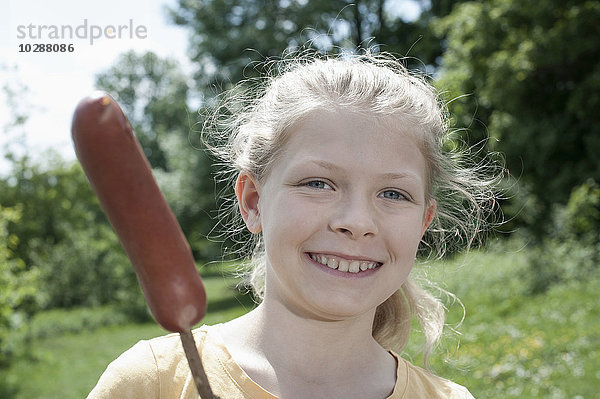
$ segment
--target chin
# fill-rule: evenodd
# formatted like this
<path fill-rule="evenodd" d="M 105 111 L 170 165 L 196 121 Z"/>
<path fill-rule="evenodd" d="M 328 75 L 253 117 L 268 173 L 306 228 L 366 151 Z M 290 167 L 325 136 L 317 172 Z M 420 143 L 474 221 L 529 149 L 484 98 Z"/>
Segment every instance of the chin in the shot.
<path fill-rule="evenodd" d="M 360 298 L 353 297 L 346 295 L 337 295 L 333 293 L 323 293 L 320 296 L 311 298 L 311 302 L 307 303 L 309 311 L 314 314 L 316 319 L 332 321 L 338 321 L 355 318 L 370 313 L 374 314 L 379 302 L 368 304 L 364 302 L 364 295 Z"/>

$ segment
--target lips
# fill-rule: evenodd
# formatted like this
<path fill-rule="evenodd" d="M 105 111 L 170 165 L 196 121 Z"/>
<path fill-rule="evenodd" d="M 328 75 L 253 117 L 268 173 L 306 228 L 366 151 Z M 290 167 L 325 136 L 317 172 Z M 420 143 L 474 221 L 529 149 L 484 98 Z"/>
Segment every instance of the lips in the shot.
<path fill-rule="evenodd" d="M 382 263 L 377 261 L 362 259 L 349 259 L 329 254 L 325 254 L 309 253 L 310 258 L 314 261 L 333 269 L 343 272 L 353 273 L 357 273 L 380 267 Z"/>

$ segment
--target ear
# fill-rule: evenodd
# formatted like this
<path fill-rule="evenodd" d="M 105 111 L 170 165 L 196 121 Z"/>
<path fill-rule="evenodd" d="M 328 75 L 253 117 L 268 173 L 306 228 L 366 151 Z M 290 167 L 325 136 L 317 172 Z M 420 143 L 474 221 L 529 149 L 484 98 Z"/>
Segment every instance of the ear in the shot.
<path fill-rule="evenodd" d="M 237 178 L 235 186 L 235 192 L 237 199 L 240 212 L 243 219 L 249 231 L 254 234 L 258 234 L 262 229 L 260 217 L 259 205 L 258 205 L 260 197 L 258 185 L 255 178 L 249 172 L 241 171 Z"/>
<path fill-rule="evenodd" d="M 437 202 L 433 199 L 432 199 L 428 201 L 428 204 L 424 212 L 423 221 L 423 226 L 421 236 L 422 237 L 427 229 L 430 225 L 434 219 L 437 208 Z"/>

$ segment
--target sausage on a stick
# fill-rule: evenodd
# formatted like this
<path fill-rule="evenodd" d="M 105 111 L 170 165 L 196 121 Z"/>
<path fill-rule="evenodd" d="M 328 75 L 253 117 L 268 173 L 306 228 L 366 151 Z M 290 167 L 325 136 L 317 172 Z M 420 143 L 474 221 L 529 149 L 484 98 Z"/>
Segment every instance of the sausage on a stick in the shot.
<path fill-rule="evenodd" d="M 189 245 L 154 178 L 148 161 L 128 121 L 115 101 L 105 93 L 97 93 L 80 101 L 75 110 L 72 122 L 72 137 L 77 156 L 100 203 L 133 265 L 148 305 L 156 321 L 168 331 L 179 332 L 197 387 L 202 398 L 213 398 L 191 333 L 191 328 L 202 319 L 206 311 L 206 295 L 201 279 L 196 269 Z"/>

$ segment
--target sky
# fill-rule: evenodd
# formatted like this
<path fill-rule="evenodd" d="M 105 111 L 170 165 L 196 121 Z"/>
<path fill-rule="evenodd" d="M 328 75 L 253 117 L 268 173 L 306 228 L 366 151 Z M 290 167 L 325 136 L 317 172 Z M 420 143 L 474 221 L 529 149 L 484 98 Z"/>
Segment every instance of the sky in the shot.
<path fill-rule="evenodd" d="M 0 0 L 0 88 L 6 85 L 19 92 L 18 103 L 24 106 L 29 118 L 23 129 L 27 151 L 34 158 L 40 159 L 48 148 L 56 150 L 64 159 L 71 160 L 75 158 L 70 136 L 70 125 L 73 111 L 79 100 L 95 90 L 94 81 L 95 76 L 113 65 L 121 53 L 132 49 L 140 53 L 151 50 L 161 57 L 169 57 L 178 61 L 183 71 L 191 74 L 193 68 L 186 55 L 188 30 L 169 23 L 165 6 L 176 8 L 176 0 L 105 0 L 101 1 L 79 0 Z M 413 0 L 388 0 L 388 12 L 409 19 L 414 19 L 420 10 Z M 12 141 L 4 128 L 13 118 L 6 105 L 6 96 L 2 93 L 0 97 L 0 146 Z M 73 45 L 73 52 L 19 52 L 20 48 L 42 43 Z M 0 174 L 7 173 L 8 163 L 0 158 Z M 102 37 L 92 40 L 91 35 Z M 19 133 L 13 130 L 13 136 Z M 28 90 L 22 91 L 23 85 Z"/>
<path fill-rule="evenodd" d="M 192 72 L 186 53 L 188 33 L 186 29 L 169 23 L 164 9 L 166 5 L 175 6 L 176 1 L 108 0 L 101 1 L 63 0 L 44 1 L 22 0 L 0 0 L 0 66 L 0 88 L 7 84 L 15 90 L 23 85 L 27 87 L 27 92 L 21 92 L 20 102 L 27 105 L 29 119 L 24 129 L 26 142 L 30 154 L 41 156 L 47 148 L 53 148 L 67 159 L 75 159 L 70 136 L 70 124 L 73 111 L 78 101 L 95 90 L 94 79 L 96 74 L 107 69 L 114 64 L 120 54 L 131 49 L 141 53 L 150 50 L 162 57 L 171 57 L 178 61 L 184 71 Z M 36 43 L 73 44 L 73 52 L 34 53 L 19 52 L 19 46 Z M 10 137 L 2 128 L 12 119 L 6 106 L 6 99 L 3 93 L 0 97 L 0 143 L 4 144 Z M 96 37 L 99 31 L 114 38 L 102 37 L 92 40 L 92 32 Z M 51 38 L 52 26 L 56 26 L 58 30 L 54 32 L 60 38 Z M 6 171 L 7 165 L 5 161 L 0 166 L 0 171 Z M 63 30 L 62 25 L 73 27 L 72 39 L 68 27 Z M 133 25 L 133 36 L 129 33 Z"/>

